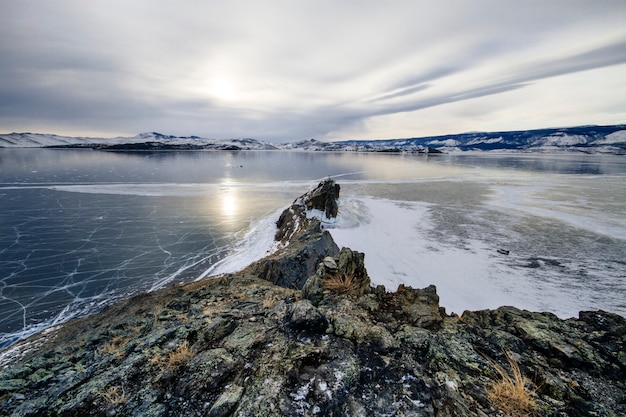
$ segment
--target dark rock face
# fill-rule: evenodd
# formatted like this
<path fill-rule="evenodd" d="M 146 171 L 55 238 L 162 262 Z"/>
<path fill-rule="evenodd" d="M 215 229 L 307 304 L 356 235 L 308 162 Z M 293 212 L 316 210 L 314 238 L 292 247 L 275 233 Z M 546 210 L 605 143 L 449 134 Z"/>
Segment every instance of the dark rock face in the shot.
<path fill-rule="evenodd" d="M 340 191 L 340 186 L 331 179 L 327 179 L 319 184 L 316 188 L 297 199 L 296 202 L 300 201 L 305 205 L 308 210 L 315 209 L 322 211 L 327 218 L 335 218 L 338 214 L 338 202 Z"/>
<path fill-rule="evenodd" d="M 248 267 L 248 272 L 283 287 L 297 289 L 301 289 L 309 275 L 314 271 L 320 259 L 337 254 L 339 250 L 329 233 L 314 226 L 310 233 L 299 236 L 286 247 L 278 252 Z"/>
<path fill-rule="evenodd" d="M 531 414 L 539 416 L 626 416 L 626 348 L 626 318 L 605 312 L 581 312 L 578 319 L 561 320 L 551 314 L 527 312 L 510 307 L 446 316 L 433 285 L 421 290 L 403 286 L 388 294 L 383 287 L 371 288 L 361 254 L 345 248 L 330 255 L 313 254 L 306 260 L 315 266 L 311 272 L 295 256 L 325 234 L 313 221 L 278 252 L 240 272 L 141 295 L 111 307 L 97 315 L 73 321 L 0 352 L 0 415 L 13 416 L 364 416 L 503 416 L 489 394 L 492 385 L 502 379 L 494 364 L 511 373 L 512 367 L 506 357 L 514 359 L 536 404 Z M 273 284 L 266 268 L 269 261 L 284 272 L 292 265 L 298 272 L 289 277 L 287 288 Z M 291 257 L 290 263 L 281 264 L 281 256 Z M 336 280 L 338 276 L 352 276 L 354 280 Z"/>
<path fill-rule="evenodd" d="M 330 179 L 321 183 L 313 190 L 297 198 L 291 206 L 283 211 L 276 223 L 277 227 L 275 239 L 281 248 L 278 252 L 251 266 L 249 272 L 283 287 L 301 289 L 309 276 L 314 273 L 320 260 L 328 256 L 333 256 L 339 253 L 339 249 L 328 232 L 322 229 L 320 219 L 307 217 L 307 210 L 313 209 L 322 210 L 329 208 L 330 214 L 337 215 L 337 200 L 339 193 L 339 186 Z"/>
<path fill-rule="evenodd" d="M 322 211 L 327 219 L 334 218 L 338 215 L 338 201 L 340 190 L 340 186 L 330 179 L 320 183 L 316 188 L 304 194 L 296 199 L 291 206 L 282 212 L 276 224 L 278 229 L 275 236 L 275 240 L 280 242 L 287 243 L 300 232 L 310 229 L 312 225 L 320 219 L 307 218 L 306 212 L 313 209 Z"/>

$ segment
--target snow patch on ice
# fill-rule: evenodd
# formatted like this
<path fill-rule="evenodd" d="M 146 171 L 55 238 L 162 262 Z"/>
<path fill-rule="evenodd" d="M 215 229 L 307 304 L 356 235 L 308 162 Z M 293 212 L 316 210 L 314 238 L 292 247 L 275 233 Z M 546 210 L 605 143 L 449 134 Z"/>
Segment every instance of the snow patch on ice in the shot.
<path fill-rule="evenodd" d="M 549 197 L 554 193 L 549 192 L 547 185 L 536 184 L 532 185 L 526 184 L 522 186 L 518 185 L 501 185 L 492 187 L 493 195 L 487 203 L 501 210 L 522 212 L 539 217 L 557 220 L 575 227 L 611 237 L 617 239 L 626 240 L 626 229 L 623 217 L 609 216 L 603 216 L 591 205 L 580 199 L 573 204 L 567 204 L 561 201 L 554 201 Z"/>
<path fill-rule="evenodd" d="M 498 262 L 493 250 L 480 241 L 473 240 L 461 247 L 440 242 L 429 236 L 433 225 L 428 203 L 398 201 L 364 197 L 340 206 L 339 220 L 330 231 L 337 244 L 365 253 L 365 264 L 373 285 L 384 285 L 388 291 L 394 291 L 400 283 L 417 288 L 422 288 L 432 284 L 436 284 L 442 305 L 450 312 L 462 313 L 463 311 L 498 307 L 502 305 L 519 305 L 520 301 L 507 286 L 498 286 L 495 277 L 502 275 L 505 267 Z M 350 207 L 365 207 L 364 212 L 350 213 Z M 353 220 L 358 217 L 366 217 L 365 221 L 358 223 Z M 516 286 L 523 285 L 519 280 L 512 279 Z M 344 216 L 349 219 L 344 223 Z"/>

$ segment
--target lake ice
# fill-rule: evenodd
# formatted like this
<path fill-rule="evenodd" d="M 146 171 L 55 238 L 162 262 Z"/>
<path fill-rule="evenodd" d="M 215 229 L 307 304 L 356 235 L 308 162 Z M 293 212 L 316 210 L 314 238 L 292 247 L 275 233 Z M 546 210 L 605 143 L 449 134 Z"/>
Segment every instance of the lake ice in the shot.
<path fill-rule="evenodd" d="M 399 283 L 420 287 L 435 284 L 448 313 L 510 305 L 537 311 L 550 311 L 562 317 L 575 316 L 580 309 L 603 309 L 626 316 L 626 162 L 623 157 L 608 155 L 463 154 L 430 156 L 289 152 L 203 152 L 119 153 L 70 150 L 4 150 L 0 151 L 0 347 L 67 318 L 94 312 L 111 301 L 210 274 L 235 270 L 270 251 L 275 221 L 281 210 L 323 178 L 334 177 L 342 188 L 339 219 L 325 224 L 339 245 L 365 252 L 367 269 L 373 282 L 394 290 Z"/>

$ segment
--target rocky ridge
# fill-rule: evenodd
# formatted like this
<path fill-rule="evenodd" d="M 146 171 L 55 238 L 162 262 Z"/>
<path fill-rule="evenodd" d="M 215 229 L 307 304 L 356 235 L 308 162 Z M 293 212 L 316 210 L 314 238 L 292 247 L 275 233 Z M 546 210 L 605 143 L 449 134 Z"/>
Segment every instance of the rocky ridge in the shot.
<path fill-rule="evenodd" d="M 276 238 L 279 250 L 242 271 L 145 294 L 117 304 L 96 315 L 72 321 L 0 352 L 0 416 L 387 416 L 625 416 L 626 318 L 606 312 L 581 312 L 578 319 L 562 320 L 551 314 L 527 312 L 511 307 L 449 315 L 440 306 L 435 286 L 419 290 L 401 286 L 393 293 L 382 287 L 372 288 L 363 261 L 365 255 L 346 248 L 339 249 L 319 219 L 306 216 L 313 208 L 334 216 L 339 187 L 332 181 L 325 181 L 315 190 L 299 198 L 279 217 Z M 494 390 L 508 375 L 513 383 L 519 378 L 517 397 Z"/>

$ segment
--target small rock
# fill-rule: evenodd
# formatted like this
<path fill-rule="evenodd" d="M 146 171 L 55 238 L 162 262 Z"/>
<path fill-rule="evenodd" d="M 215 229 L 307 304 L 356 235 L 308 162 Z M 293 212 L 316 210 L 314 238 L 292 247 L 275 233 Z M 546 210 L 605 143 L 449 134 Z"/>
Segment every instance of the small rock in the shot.
<path fill-rule="evenodd" d="M 221 417 L 226 416 L 231 414 L 233 410 L 240 400 L 243 394 L 243 387 L 236 385 L 231 385 L 221 394 L 211 408 L 209 412 L 209 417 Z"/>
<path fill-rule="evenodd" d="M 328 256 L 323 259 L 323 263 L 325 267 L 331 270 L 337 270 L 338 268 L 334 258 L 329 256 Z"/>
<path fill-rule="evenodd" d="M 316 274 L 309 277 L 305 283 L 302 289 L 302 294 L 304 298 L 309 300 L 314 306 L 318 306 L 322 300 L 324 296 L 324 288 L 322 284 L 320 276 Z"/>
<path fill-rule="evenodd" d="M 316 332 L 324 332 L 328 326 L 328 321 L 320 311 L 308 300 L 301 300 L 294 303 L 290 308 L 286 316 L 287 325 L 294 330 L 306 330 Z"/>
<path fill-rule="evenodd" d="M 25 395 L 20 393 L 16 393 L 15 395 L 14 393 L 12 399 L 15 401 L 23 401 L 27 398 L 26 397 Z"/>

